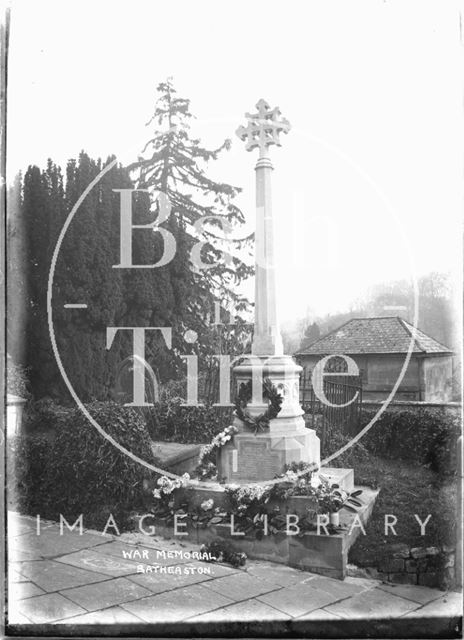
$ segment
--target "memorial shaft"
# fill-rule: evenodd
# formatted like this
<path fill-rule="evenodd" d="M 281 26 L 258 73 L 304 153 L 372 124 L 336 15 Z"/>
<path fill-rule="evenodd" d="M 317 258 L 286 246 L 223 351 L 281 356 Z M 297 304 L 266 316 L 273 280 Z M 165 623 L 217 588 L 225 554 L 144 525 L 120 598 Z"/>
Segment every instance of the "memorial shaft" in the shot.
<path fill-rule="evenodd" d="M 255 167 L 256 175 L 256 224 L 255 247 L 255 311 L 254 334 L 252 349 L 253 355 L 283 355 L 283 348 L 278 319 L 276 293 L 276 279 L 274 245 L 274 234 L 272 212 L 271 176 L 273 168 L 268 157 L 260 157 Z"/>

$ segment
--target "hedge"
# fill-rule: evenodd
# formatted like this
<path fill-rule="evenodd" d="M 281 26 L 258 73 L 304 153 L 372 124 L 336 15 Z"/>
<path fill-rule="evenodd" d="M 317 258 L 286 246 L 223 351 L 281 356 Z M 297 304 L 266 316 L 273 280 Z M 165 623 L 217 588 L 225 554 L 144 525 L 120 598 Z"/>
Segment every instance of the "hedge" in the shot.
<path fill-rule="evenodd" d="M 209 443 L 214 436 L 232 423 L 233 419 L 233 407 L 195 406 L 182 406 L 185 401 L 179 397 L 164 398 L 152 408 L 147 410 L 147 421 L 150 426 L 150 434 L 153 440 L 160 441 L 173 441 L 179 443 Z"/>
<path fill-rule="evenodd" d="M 385 412 L 362 439 L 362 443 L 368 451 L 384 458 L 396 459 L 397 458 L 422 464 L 439 473 L 447 475 L 456 473 L 458 449 L 457 440 L 461 432 L 461 422 L 459 417 L 446 414 L 437 414 L 425 408 L 420 408 L 413 410 L 407 410 L 396 412 Z M 363 411 L 361 429 L 375 416 L 375 411 Z"/>
<path fill-rule="evenodd" d="M 22 511 L 33 514 L 40 513 L 45 517 L 54 519 L 60 514 L 77 517 L 81 513 L 92 518 L 94 527 L 101 521 L 105 522 L 108 512 L 125 514 L 143 504 L 143 480 L 151 475 L 150 471 L 124 454 L 99 433 L 89 422 L 80 409 L 63 409 L 53 412 L 49 411 L 49 420 L 55 414 L 55 422 L 48 425 L 54 429 L 45 435 L 39 432 L 15 437 L 9 443 L 9 485 Z M 154 462 L 150 438 L 144 422 L 136 411 L 112 402 L 96 402 L 86 406 L 89 412 L 102 428 L 124 447 L 147 462 Z"/>

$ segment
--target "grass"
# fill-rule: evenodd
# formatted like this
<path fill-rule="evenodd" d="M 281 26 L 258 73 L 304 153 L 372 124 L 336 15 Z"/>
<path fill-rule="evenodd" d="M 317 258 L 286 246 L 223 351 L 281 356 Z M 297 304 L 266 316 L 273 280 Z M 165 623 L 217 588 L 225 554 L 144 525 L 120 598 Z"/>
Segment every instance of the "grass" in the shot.
<path fill-rule="evenodd" d="M 388 555 L 392 545 L 405 543 L 412 547 L 417 546 L 455 545 L 457 521 L 456 513 L 457 499 L 457 480 L 452 477 L 443 477 L 423 466 L 400 460 L 389 460 L 370 455 L 368 459 L 357 463 L 355 467 L 355 481 L 357 485 L 364 485 L 381 488 L 372 516 L 366 527 L 366 535 L 360 535 L 349 553 L 349 561 L 359 566 L 374 566 L 379 557 Z M 392 514 L 398 518 L 395 527 L 396 536 L 391 532 L 385 536 L 385 514 Z M 417 514 L 423 523 L 429 514 L 432 514 L 425 528 L 425 535 L 421 537 L 419 524 L 413 514 Z"/>

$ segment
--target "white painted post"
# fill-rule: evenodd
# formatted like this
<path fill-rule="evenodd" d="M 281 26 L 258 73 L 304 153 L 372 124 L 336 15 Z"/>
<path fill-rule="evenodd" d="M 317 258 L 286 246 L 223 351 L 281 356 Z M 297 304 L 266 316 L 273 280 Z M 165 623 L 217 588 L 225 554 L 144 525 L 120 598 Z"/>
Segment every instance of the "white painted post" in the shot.
<path fill-rule="evenodd" d="M 7 438 L 15 436 L 21 433 L 22 420 L 24 404 L 26 403 L 26 399 L 12 394 L 7 394 L 6 411 L 6 416 Z"/>

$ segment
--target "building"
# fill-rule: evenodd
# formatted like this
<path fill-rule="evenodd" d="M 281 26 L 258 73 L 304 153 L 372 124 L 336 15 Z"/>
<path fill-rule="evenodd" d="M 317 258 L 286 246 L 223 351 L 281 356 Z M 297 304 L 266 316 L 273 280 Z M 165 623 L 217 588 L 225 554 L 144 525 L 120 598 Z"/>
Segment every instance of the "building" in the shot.
<path fill-rule="evenodd" d="M 297 361 L 308 374 L 322 357 L 329 355 L 348 355 L 356 362 L 362 378 L 363 400 L 382 400 L 387 398 L 399 377 L 411 345 L 411 358 L 404 375 L 395 395 L 395 400 L 409 400 L 435 402 L 446 402 L 451 400 L 452 388 L 452 351 L 418 329 L 412 340 L 413 326 L 401 317 L 371 317 L 352 319 L 294 354 Z M 346 362 L 341 358 L 334 357 L 326 364 L 325 371 L 342 372 L 346 371 Z"/>

